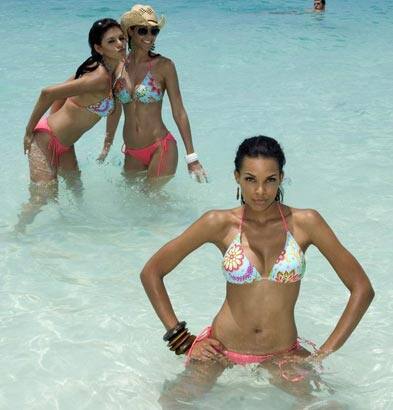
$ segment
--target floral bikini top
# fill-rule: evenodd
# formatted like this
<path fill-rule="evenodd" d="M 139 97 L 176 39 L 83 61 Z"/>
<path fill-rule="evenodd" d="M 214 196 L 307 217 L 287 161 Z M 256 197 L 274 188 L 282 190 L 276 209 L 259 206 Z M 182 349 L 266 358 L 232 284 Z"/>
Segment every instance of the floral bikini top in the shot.
<path fill-rule="evenodd" d="M 115 105 L 115 101 L 111 90 L 108 96 L 95 103 L 85 106 L 83 106 L 78 103 L 71 97 L 67 98 L 71 103 L 80 108 L 86 109 L 88 111 L 101 117 L 105 117 L 109 115 L 114 111 Z M 112 82 L 110 82 L 110 89 L 112 89 Z"/>
<path fill-rule="evenodd" d="M 77 103 L 74 99 L 70 98 L 67 99 L 74 104 L 76 106 L 80 108 L 83 108 L 94 114 L 98 115 L 100 117 L 105 117 L 109 115 L 114 111 L 114 107 L 115 105 L 114 100 L 112 96 L 108 96 L 97 102 L 98 103 L 91 104 L 87 106 L 83 106 Z"/>
<path fill-rule="evenodd" d="M 141 102 L 145 104 L 157 102 L 161 101 L 163 97 L 163 93 L 161 89 L 160 84 L 156 81 L 151 72 L 152 66 L 151 61 L 149 61 L 148 64 L 149 69 L 147 73 L 142 82 L 135 87 L 134 96 L 127 86 L 127 82 L 123 75 L 126 64 L 123 64 L 122 70 L 120 74 L 115 81 L 113 90 L 115 95 L 119 100 L 122 104 L 127 104 L 135 100 Z"/>
<path fill-rule="evenodd" d="M 286 235 L 286 241 L 283 249 L 274 264 L 267 277 L 262 276 L 256 269 L 248 259 L 244 252 L 241 242 L 241 230 L 243 222 L 244 210 L 238 233 L 229 246 L 225 253 L 222 264 L 222 268 L 224 276 L 229 283 L 242 285 L 240 284 L 250 283 L 256 280 L 268 280 L 280 283 L 291 283 L 299 281 L 303 278 L 306 267 L 305 257 L 300 247 L 289 230 L 284 216 L 282 212 L 280 204 L 278 205 Z"/>

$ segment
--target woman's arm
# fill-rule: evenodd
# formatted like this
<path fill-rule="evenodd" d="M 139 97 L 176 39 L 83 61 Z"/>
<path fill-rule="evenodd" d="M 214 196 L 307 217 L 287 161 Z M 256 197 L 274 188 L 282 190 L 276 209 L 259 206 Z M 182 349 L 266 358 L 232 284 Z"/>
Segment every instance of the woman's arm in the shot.
<path fill-rule="evenodd" d="M 206 242 L 217 243 L 223 235 L 224 223 L 224 217 L 222 212 L 216 211 L 210 211 L 204 215 L 179 236 L 162 247 L 145 265 L 141 273 L 141 280 L 145 290 L 158 316 L 167 330 L 174 327 L 178 322 L 177 318 L 164 285 L 164 277 L 171 271 L 189 254 Z"/>
<path fill-rule="evenodd" d="M 121 102 L 116 100 L 115 111 L 107 117 L 106 124 L 106 130 L 103 149 L 97 159 L 97 161 L 102 162 L 105 160 L 113 143 L 116 131 L 122 112 L 122 106 Z"/>
<path fill-rule="evenodd" d="M 26 133 L 24 143 L 24 148 L 25 154 L 29 151 L 33 137 L 33 132 L 35 127 L 40 119 L 50 107 L 54 101 L 64 99 L 69 97 L 91 92 L 97 92 L 106 90 L 108 87 L 109 79 L 95 72 L 90 75 L 87 75 L 72 81 L 67 81 L 61 84 L 50 86 L 42 90 L 31 115 L 26 128 Z"/>
<path fill-rule="evenodd" d="M 356 327 L 369 306 L 374 296 L 374 291 L 368 278 L 361 266 L 355 258 L 339 241 L 332 230 L 318 212 L 309 210 L 307 213 L 305 225 L 310 238 L 310 243 L 316 246 L 326 258 L 334 269 L 341 280 L 350 292 L 350 296 L 346 306 L 334 330 L 320 348 L 319 354 L 323 355 L 339 349 L 345 342 Z"/>
<path fill-rule="evenodd" d="M 52 114 L 58 111 L 64 104 L 66 100 L 66 98 L 62 98 L 64 99 L 57 100 L 53 102 L 50 108 L 50 114 Z M 75 79 L 75 75 L 74 75 L 70 77 L 64 82 L 69 82 Z"/>
<path fill-rule="evenodd" d="M 195 153 L 192 140 L 190 124 L 189 121 L 188 116 L 184 107 L 181 95 L 176 69 L 173 62 L 171 60 L 165 64 L 165 79 L 166 87 L 171 106 L 172 114 L 180 133 L 184 143 L 187 155 Z M 199 182 L 207 181 L 207 176 L 197 158 L 194 161 L 188 164 L 189 173 L 196 177 Z"/>

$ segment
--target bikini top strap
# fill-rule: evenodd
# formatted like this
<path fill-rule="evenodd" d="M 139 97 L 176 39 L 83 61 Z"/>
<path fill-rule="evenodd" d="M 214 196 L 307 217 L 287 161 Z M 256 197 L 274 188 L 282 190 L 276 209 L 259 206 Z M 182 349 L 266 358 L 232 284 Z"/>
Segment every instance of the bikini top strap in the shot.
<path fill-rule="evenodd" d="M 239 224 L 239 233 L 241 233 L 242 229 L 243 222 L 244 220 L 245 208 L 243 205 L 242 209 L 241 220 Z"/>
<path fill-rule="evenodd" d="M 289 231 L 287 223 L 283 213 L 282 210 L 280 203 L 279 201 L 278 203 L 278 207 L 282 220 L 284 227 L 287 232 Z"/>
<path fill-rule="evenodd" d="M 149 71 L 151 71 L 152 67 L 152 61 L 150 60 L 149 59 L 148 64 Z"/>

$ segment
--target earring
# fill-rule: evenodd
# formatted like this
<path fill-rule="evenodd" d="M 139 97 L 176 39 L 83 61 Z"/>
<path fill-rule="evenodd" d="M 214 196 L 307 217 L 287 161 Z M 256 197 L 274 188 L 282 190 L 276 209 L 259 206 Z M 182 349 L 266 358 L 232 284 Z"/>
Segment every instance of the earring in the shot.
<path fill-rule="evenodd" d="M 153 44 L 150 49 L 150 51 L 154 51 L 155 49 L 155 44 Z"/>
<path fill-rule="evenodd" d="M 275 201 L 280 202 L 281 202 L 281 201 L 283 197 L 283 189 L 281 184 L 280 183 L 275 199 Z"/>
<path fill-rule="evenodd" d="M 236 199 L 239 200 L 240 196 L 240 189 L 241 188 L 237 187 Z"/>

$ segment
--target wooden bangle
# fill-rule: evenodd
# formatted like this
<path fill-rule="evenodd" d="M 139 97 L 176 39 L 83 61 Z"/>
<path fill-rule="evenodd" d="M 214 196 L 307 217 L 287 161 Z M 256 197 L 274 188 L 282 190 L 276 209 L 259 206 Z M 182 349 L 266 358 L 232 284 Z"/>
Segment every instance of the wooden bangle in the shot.
<path fill-rule="evenodd" d="M 182 338 L 177 340 L 177 342 L 172 345 L 171 345 L 170 349 L 171 351 L 175 351 L 187 341 L 190 336 L 190 333 L 188 332 L 184 334 Z"/>
<path fill-rule="evenodd" d="M 186 322 L 184 321 L 180 322 L 176 325 L 176 326 L 171 329 L 170 329 L 164 334 L 163 339 L 164 341 L 168 341 L 176 335 L 177 335 L 177 333 L 184 329 L 186 325 Z"/>
<path fill-rule="evenodd" d="M 193 343 L 196 338 L 196 336 L 192 335 L 190 335 L 186 341 L 175 351 L 176 355 L 179 355 L 184 354 L 189 350 Z"/>
<path fill-rule="evenodd" d="M 171 347 L 176 344 L 179 340 L 183 338 L 185 334 L 189 333 L 187 328 L 185 328 L 172 338 L 169 341 L 167 345 L 169 346 L 167 347 Z"/>

